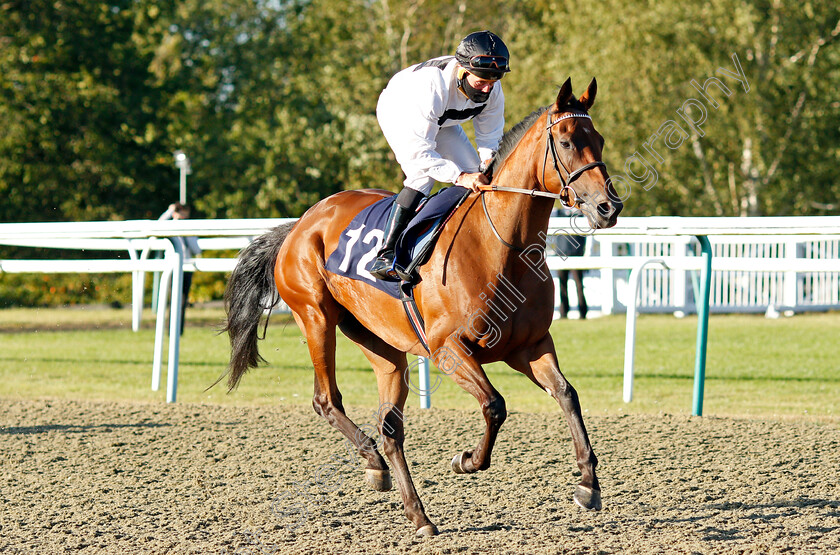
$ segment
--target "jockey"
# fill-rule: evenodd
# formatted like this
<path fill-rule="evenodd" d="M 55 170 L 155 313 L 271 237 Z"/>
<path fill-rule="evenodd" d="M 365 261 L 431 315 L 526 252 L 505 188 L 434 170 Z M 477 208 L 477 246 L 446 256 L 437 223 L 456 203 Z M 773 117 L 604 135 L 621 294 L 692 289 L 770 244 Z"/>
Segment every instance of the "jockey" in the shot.
<path fill-rule="evenodd" d="M 395 246 L 398 238 L 413 216 L 421 200 L 430 193 L 435 181 L 451 183 L 477 191 L 477 186 L 490 181 L 478 170 L 482 161 L 489 162 L 498 146 L 504 127 L 504 96 L 499 81 L 509 70 L 509 50 L 499 37 L 487 30 L 470 34 L 459 43 L 454 56 L 439 57 L 409 67 L 395 74 L 381 94 L 377 106 L 377 116 L 380 126 L 406 177 L 402 191 L 397 196 L 386 223 L 383 244 L 369 273 L 380 279 L 397 280 L 394 270 Z M 473 118 L 477 151 L 472 145 L 460 125 Z"/>

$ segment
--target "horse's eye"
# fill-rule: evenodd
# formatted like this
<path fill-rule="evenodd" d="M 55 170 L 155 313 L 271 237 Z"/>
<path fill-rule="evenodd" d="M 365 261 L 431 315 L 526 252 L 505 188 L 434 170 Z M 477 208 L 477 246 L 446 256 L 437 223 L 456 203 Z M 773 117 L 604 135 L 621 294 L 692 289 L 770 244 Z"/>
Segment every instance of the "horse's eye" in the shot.
<path fill-rule="evenodd" d="M 565 149 L 570 150 L 574 147 L 573 146 L 571 142 L 565 140 L 561 140 L 559 143 L 561 147 Z"/>

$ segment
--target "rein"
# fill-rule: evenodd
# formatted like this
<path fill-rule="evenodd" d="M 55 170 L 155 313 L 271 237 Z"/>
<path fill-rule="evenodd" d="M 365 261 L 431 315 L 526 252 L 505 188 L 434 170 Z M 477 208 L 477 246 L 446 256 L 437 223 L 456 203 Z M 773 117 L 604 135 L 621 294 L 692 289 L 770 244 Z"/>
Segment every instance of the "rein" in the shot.
<path fill-rule="evenodd" d="M 570 185 L 585 172 L 597 167 L 606 168 L 606 164 L 601 161 L 591 162 L 571 172 L 568 169 L 560 158 L 555 145 L 551 128 L 562 120 L 573 118 L 581 118 L 592 119 L 587 113 L 569 113 L 560 117 L 546 126 L 547 134 L 543 168 L 543 178 L 540 186 L 545 188 L 545 170 L 548 158 L 548 153 L 551 152 L 554 167 L 563 185 L 560 193 L 552 193 L 548 191 L 541 191 L 534 189 L 526 189 L 498 186 L 493 184 L 487 185 L 479 185 L 477 188 L 480 193 L 485 216 L 495 237 L 503 244 L 509 248 L 518 252 L 524 252 L 524 248 L 518 247 L 506 241 L 501 237 L 493 223 L 486 205 L 484 192 L 508 192 L 528 195 L 532 197 L 542 197 L 560 200 L 563 205 L 569 208 L 577 208 L 585 202 Z M 560 169 L 561 165 L 566 174 L 566 179 Z"/>
<path fill-rule="evenodd" d="M 519 252 L 524 252 L 525 248 L 518 247 L 504 240 L 498 232 L 492 220 L 487 208 L 484 193 L 487 191 L 481 191 L 480 195 L 485 215 L 491 230 L 497 239 L 503 244 L 512 250 Z M 520 189 L 504 188 L 502 189 L 495 189 L 497 190 L 521 191 Z"/>

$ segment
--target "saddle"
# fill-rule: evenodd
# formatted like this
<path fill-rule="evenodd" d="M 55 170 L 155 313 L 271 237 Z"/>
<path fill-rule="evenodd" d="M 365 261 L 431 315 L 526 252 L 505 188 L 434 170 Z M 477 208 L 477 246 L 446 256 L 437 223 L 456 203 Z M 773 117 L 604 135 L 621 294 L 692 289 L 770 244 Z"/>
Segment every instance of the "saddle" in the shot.
<path fill-rule="evenodd" d="M 326 260 L 325 269 L 329 272 L 356 280 L 362 281 L 403 301 L 410 321 L 423 345 L 428 349 L 424 331 L 424 324 L 413 298 L 413 289 L 422 279 L 417 269 L 428 260 L 444 226 L 451 216 L 470 194 L 470 189 L 452 185 L 425 199 L 418 208 L 417 213 L 400 236 L 396 246 L 395 266 L 400 282 L 378 280 L 369 273 L 383 238 L 386 219 L 395 197 L 385 198 L 364 209 L 356 216 L 342 233 L 337 247 Z"/>
<path fill-rule="evenodd" d="M 400 278 L 404 282 L 415 284 L 421 280 L 417 271 L 418 267 L 428 261 L 440 234 L 445 224 L 454 212 L 470 194 L 470 190 L 458 186 L 446 188 L 426 199 L 418 206 L 417 214 L 411 221 L 398 239 L 395 261 L 395 268 Z"/>
<path fill-rule="evenodd" d="M 418 208 L 416 214 L 398 239 L 395 260 L 401 282 L 388 282 L 374 278 L 368 271 L 372 265 L 381 243 L 386 219 L 395 197 L 385 198 L 364 209 L 356 216 L 342 233 L 337 247 L 329 256 L 325 266 L 326 270 L 332 273 L 364 282 L 386 292 L 395 298 L 400 298 L 399 290 L 402 284 L 416 285 L 422 279 L 416 269 L 428 260 L 445 223 L 470 193 L 468 188 L 453 186 L 444 189 L 424 200 Z"/>

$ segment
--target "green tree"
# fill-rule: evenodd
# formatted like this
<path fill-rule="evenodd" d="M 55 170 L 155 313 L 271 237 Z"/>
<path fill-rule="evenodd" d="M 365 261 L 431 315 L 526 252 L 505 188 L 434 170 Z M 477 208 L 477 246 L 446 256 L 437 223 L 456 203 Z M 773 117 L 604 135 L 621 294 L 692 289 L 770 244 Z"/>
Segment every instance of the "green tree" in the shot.
<path fill-rule="evenodd" d="M 108 219 L 128 216 L 139 217 L 152 213 L 154 193 L 161 184 L 175 175 L 169 164 L 163 165 L 158 155 L 163 146 L 160 105 L 161 93 L 146 78 L 147 57 L 132 39 L 138 31 L 134 2 L 35 1 L 5 2 L 0 8 L 0 118 L 4 131 L 0 138 L 0 193 L 6 200 L 0 209 L 0 220 L 9 221 L 83 219 Z"/>
<path fill-rule="evenodd" d="M 840 125 L 840 105 L 834 100 L 840 54 L 840 12 L 833 1 L 814 2 L 714 0 L 703 4 L 613 0 L 600 4 L 598 17 L 592 17 L 577 4 L 547 1 L 532 2 L 511 25 L 517 51 L 528 52 L 529 75 L 517 92 L 518 98 L 539 97 L 540 75 L 571 75 L 580 91 L 592 76 L 598 77 L 599 92 L 593 115 L 608 144 L 604 153 L 613 175 L 644 174 L 632 154 L 639 152 L 657 173 L 656 185 L 645 191 L 653 177 L 632 183 L 632 193 L 626 204 L 626 215 L 770 215 L 822 213 L 840 193 L 837 182 L 838 132 Z M 669 119 L 683 127 L 685 136 L 677 149 L 660 148 L 661 161 L 645 151 L 644 145 Z M 715 109 L 690 83 L 701 85 L 714 75 L 730 89 L 729 97 L 712 85 L 710 91 L 720 105 Z M 684 103 L 693 97 L 706 105 L 706 122 L 693 128 L 676 113 L 681 107 L 690 119 L 702 115 Z M 733 54 L 738 58 L 750 86 L 747 92 L 739 82 L 719 72 L 719 67 L 735 73 Z"/>
<path fill-rule="evenodd" d="M 796 3 L 789 0 L 714 0 L 702 4 L 606 0 L 595 15 L 577 3 L 549 0 L 520 3 L 413 0 L 151 1 L 7 0 L 0 7 L 0 183 L 5 201 L 0 216 L 4 221 L 155 217 L 178 193 L 172 151 L 184 149 L 194 161 L 188 197 L 200 215 L 215 217 L 296 216 L 322 197 L 343 189 L 369 187 L 398 188 L 403 177 L 374 119 L 376 99 L 390 76 L 406 65 L 454 51 L 460 37 L 485 27 L 501 34 L 511 48 L 513 72 L 504 80 L 509 126 L 553 98 L 557 86 L 571 75 L 579 93 L 596 76 L 600 94 L 592 114 L 607 143 L 605 156 L 615 176 L 643 171 L 632 155 L 649 156 L 643 145 L 670 119 L 687 129 L 678 149 L 662 149 L 660 160 L 648 159 L 658 181 L 649 191 L 634 181 L 626 214 L 823 214 L 836 203 L 840 108 L 834 96 L 840 66 L 839 9 L 827 0 Z M 700 98 L 691 84 L 718 75 L 732 90 L 696 129 L 684 123 L 676 114 L 688 98 Z M 717 69 L 733 70 L 736 54 L 751 87 L 748 92 Z"/>

